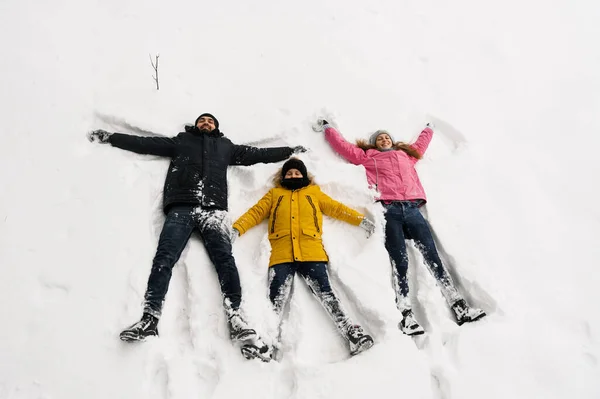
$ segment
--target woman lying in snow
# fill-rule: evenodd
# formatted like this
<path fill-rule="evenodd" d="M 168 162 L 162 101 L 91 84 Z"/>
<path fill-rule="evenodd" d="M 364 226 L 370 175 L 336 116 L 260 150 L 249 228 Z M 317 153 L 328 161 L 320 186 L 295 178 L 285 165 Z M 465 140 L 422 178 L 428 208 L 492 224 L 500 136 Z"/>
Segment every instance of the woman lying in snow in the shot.
<path fill-rule="evenodd" d="M 269 266 L 269 297 L 279 318 L 289 299 L 295 273 L 297 272 L 304 278 L 312 292 L 333 320 L 338 330 L 349 343 L 351 355 L 355 355 L 370 348 L 373 344 L 372 337 L 364 333 L 362 328 L 350 320 L 330 285 L 327 270 L 328 257 L 322 243 L 322 218 L 324 214 L 363 228 L 372 234 L 375 225 L 358 212 L 334 200 L 322 192 L 312 181 L 303 162 L 297 158 L 292 158 L 283 165 L 281 172 L 275 176 L 275 186 L 264 197 L 233 224 L 234 234 L 241 235 L 265 219 L 269 218 L 268 229 L 269 239 L 272 248 Z"/>
<path fill-rule="evenodd" d="M 432 127 L 429 123 L 412 145 L 394 141 L 391 135 L 385 130 L 378 130 L 370 136 L 369 141 L 359 140 L 356 145 L 347 142 L 338 131 L 322 118 L 312 127 L 316 131 L 324 131 L 326 140 L 335 151 L 351 163 L 365 166 L 368 182 L 376 188 L 380 195 L 378 199 L 382 204 L 385 210 L 386 227 L 385 232 L 385 244 L 392 263 L 394 287 L 396 294 L 396 305 L 404 317 L 398 326 L 406 335 L 416 335 L 424 332 L 412 313 L 407 277 L 408 265 L 408 257 L 405 239 L 413 239 L 438 283 L 447 302 L 452 309 L 459 325 L 477 320 L 485 316 L 484 311 L 469 306 L 457 290 L 450 275 L 439 257 L 428 223 L 422 215 L 419 208 L 426 203 L 426 196 L 414 166 L 421 159 L 433 136 Z"/>

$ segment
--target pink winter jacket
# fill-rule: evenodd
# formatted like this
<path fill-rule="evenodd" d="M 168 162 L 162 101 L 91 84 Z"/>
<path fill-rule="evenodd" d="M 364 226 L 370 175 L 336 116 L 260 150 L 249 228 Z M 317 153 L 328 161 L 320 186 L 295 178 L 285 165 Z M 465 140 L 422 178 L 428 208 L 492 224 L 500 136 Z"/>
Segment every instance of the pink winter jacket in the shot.
<path fill-rule="evenodd" d="M 380 194 L 377 200 L 388 201 L 421 200 L 426 201 L 425 193 L 414 166 L 418 160 L 401 150 L 383 151 L 372 149 L 365 151 L 355 145 L 347 142 L 335 128 L 328 126 L 325 130 L 325 138 L 335 151 L 351 163 L 365 167 L 369 184 L 375 187 Z M 420 154 L 424 154 L 433 136 L 433 129 L 425 128 L 420 134 L 416 142 L 412 145 Z"/>

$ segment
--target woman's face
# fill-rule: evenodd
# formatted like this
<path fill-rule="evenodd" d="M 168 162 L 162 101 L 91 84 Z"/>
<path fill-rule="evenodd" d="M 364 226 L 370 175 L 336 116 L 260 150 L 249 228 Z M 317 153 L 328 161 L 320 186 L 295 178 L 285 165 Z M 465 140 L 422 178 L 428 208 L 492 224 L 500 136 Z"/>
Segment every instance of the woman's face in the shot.
<path fill-rule="evenodd" d="M 391 139 L 389 135 L 385 133 L 381 133 L 383 134 L 378 135 L 376 139 L 376 146 L 379 150 L 388 149 L 392 148 L 393 144 Z"/>
<path fill-rule="evenodd" d="M 304 177 L 301 172 L 297 169 L 292 168 L 287 171 L 284 177 L 285 179 L 296 178 L 302 178 Z"/>

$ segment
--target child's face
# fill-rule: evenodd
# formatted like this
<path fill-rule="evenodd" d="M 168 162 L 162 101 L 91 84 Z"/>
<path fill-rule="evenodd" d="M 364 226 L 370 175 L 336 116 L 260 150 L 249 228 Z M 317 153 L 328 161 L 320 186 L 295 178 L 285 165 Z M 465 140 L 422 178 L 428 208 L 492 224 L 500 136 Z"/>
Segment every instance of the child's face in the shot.
<path fill-rule="evenodd" d="M 292 168 L 287 171 L 284 177 L 285 179 L 296 178 L 302 178 L 304 177 L 301 172 L 297 169 Z"/>

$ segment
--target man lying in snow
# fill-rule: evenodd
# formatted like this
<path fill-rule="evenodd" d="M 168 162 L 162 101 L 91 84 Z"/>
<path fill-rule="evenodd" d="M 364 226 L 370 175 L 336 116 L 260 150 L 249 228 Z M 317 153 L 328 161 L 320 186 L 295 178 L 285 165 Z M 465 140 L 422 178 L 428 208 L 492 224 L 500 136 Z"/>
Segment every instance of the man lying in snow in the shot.
<path fill-rule="evenodd" d="M 364 333 L 362 328 L 350 320 L 330 285 L 327 270 L 328 257 L 321 239 L 323 214 L 361 227 L 372 233 L 375 225 L 358 212 L 334 200 L 325 194 L 312 181 L 303 162 L 296 158 L 292 158 L 284 164 L 282 169 L 275 177 L 275 188 L 271 189 L 265 196 L 234 223 L 234 235 L 240 235 L 269 217 L 268 229 L 269 239 L 272 248 L 269 266 L 269 296 L 276 312 L 280 317 L 290 297 L 294 277 L 297 272 L 305 279 L 310 289 L 333 320 L 339 332 L 348 341 L 351 354 L 355 355 L 373 346 L 373 337 Z"/>
<path fill-rule="evenodd" d="M 302 147 L 258 148 L 234 144 L 219 131 L 219 122 L 212 114 L 204 113 L 197 118 L 193 127 L 186 127 L 186 132 L 179 133 L 176 137 L 142 137 L 96 130 L 89 134 L 90 141 L 109 143 L 115 147 L 138 153 L 170 157 L 171 161 L 164 185 L 163 206 L 166 217 L 148 281 L 142 319 L 121 332 L 120 338 L 125 341 L 139 341 L 158 334 L 157 326 L 173 269 L 194 230 L 198 230 L 210 258 L 216 269 L 224 299 L 224 305 L 232 341 L 245 340 L 257 335 L 255 331 L 249 328 L 239 309 L 242 297 L 238 271 L 232 254 L 231 239 L 231 229 L 227 216 L 227 169 L 229 165 L 252 165 L 258 163 L 272 163 L 286 159 L 294 153 L 307 151 Z"/>
<path fill-rule="evenodd" d="M 423 156 L 433 136 L 433 126 L 428 124 L 413 144 L 408 144 L 394 141 L 390 133 L 384 130 L 379 130 L 370 135 L 369 141 L 359 140 L 355 145 L 345 140 L 338 130 L 331 125 L 324 119 L 318 119 L 312 129 L 324 133 L 326 140 L 335 151 L 351 163 L 365 166 L 368 181 L 380 194 L 378 201 L 384 206 L 386 219 L 385 238 L 385 245 L 390 257 L 393 271 L 394 289 L 396 293 L 396 304 L 403 317 L 398 327 L 407 335 L 423 334 L 424 330 L 414 317 L 410 300 L 407 276 L 408 266 L 408 256 L 405 239 L 413 239 L 438 283 L 447 302 L 453 311 L 459 325 L 480 319 L 486 315 L 483 310 L 469 306 L 456 288 L 452 278 L 439 257 L 429 225 L 419 209 L 426 201 L 425 193 L 418 176 L 415 165 Z"/>

